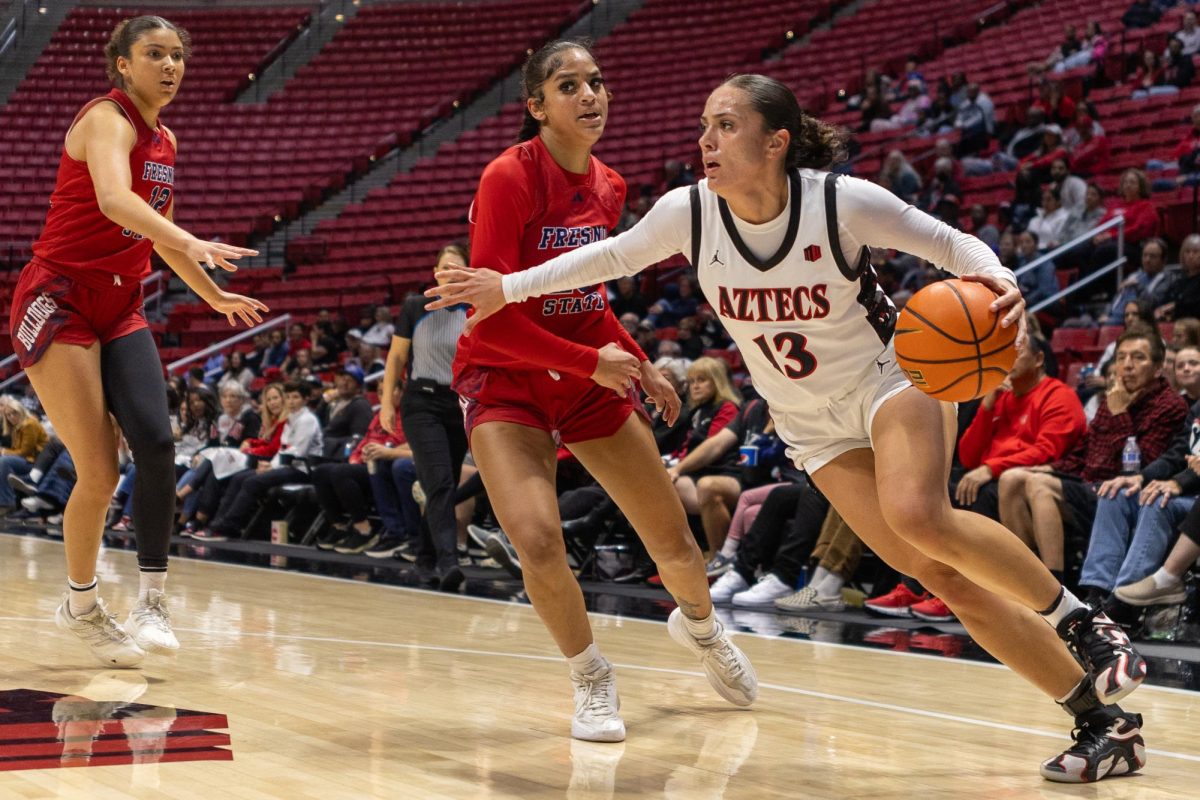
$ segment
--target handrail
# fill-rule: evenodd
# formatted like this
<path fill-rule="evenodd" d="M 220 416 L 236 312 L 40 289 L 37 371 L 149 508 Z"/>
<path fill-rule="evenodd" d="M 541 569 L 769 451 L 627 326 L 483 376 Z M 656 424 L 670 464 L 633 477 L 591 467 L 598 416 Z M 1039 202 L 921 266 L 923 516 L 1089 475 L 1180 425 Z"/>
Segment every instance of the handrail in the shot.
<path fill-rule="evenodd" d="M 1123 255 L 1119 255 L 1116 259 L 1098 270 L 1079 280 L 1029 308 L 1029 312 L 1036 312 L 1048 307 L 1062 298 L 1106 275 L 1116 268 L 1119 272 L 1128 259 Z"/>
<path fill-rule="evenodd" d="M 290 322 L 291 314 L 284 314 L 220 341 L 190 355 L 172 362 L 166 366 L 166 370 L 169 375 L 183 365 L 188 364 L 220 351 L 231 345 L 283 324 Z"/>
<path fill-rule="evenodd" d="M 370 384 L 376 383 L 383 378 L 385 374 L 385 370 L 381 370 L 364 377 L 364 386 Z"/>
<path fill-rule="evenodd" d="M 1090 240 L 1100 233 L 1115 227 L 1119 227 L 1118 238 L 1118 257 L 1122 257 L 1124 253 L 1124 224 L 1125 220 L 1122 214 L 1119 214 L 1112 219 L 1088 231 L 1042 255 L 1015 271 L 1014 275 L 1018 278 L 1065 252 L 1070 250 L 1086 241 Z"/>

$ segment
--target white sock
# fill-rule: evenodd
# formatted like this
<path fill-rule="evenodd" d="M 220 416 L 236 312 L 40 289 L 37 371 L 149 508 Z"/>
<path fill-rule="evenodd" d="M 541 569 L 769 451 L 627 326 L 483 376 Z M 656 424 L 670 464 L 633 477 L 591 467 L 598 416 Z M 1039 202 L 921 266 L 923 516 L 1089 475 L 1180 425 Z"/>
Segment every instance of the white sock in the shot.
<path fill-rule="evenodd" d="M 29 482 L 36 485 L 40 481 L 43 476 L 43 472 L 39 469 L 33 468 L 28 475 Z"/>
<path fill-rule="evenodd" d="M 724 543 L 719 553 L 729 559 L 735 558 L 741 539 L 727 538 Z"/>
<path fill-rule="evenodd" d="M 93 577 L 89 583 L 77 583 L 69 579 L 68 610 L 72 617 L 78 617 L 89 613 L 96 607 L 98 584 L 97 578 Z"/>
<path fill-rule="evenodd" d="M 818 596 L 826 598 L 831 598 L 840 596 L 844 583 L 844 579 L 835 573 L 828 573 L 820 583 L 815 584 L 815 588 Z"/>
<path fill-rule="evenodd" d="M 809 585 L 815 588 L 819 587 L 822 582 L 831 574 L 830 571 L 822 566 L 818 565 L 815 570 L 811 575 L 808 582 Z"/>
<path fill-rule="evenodd" d="M 609 666 L 609 662 L 601 654 L 596 644 L 592 643 L 580 653 L 567 659 L 573 673 L 587 675 Z"/>
<path fill-rule="evenodd" d="M 1162 589 L 1179 584 L 1181 581 L 1182 576 L 1175 575 L 1169 572 L 1165 566 L 1159 568 L 1152 576 L 1156 589 Z"/>
<path fill-rule="evenodd" d="M 167 571 L 149 571 L 141 570 L 139 573 L 139 600 L 147 599 L 149 589 L 155 589 L 161 592 L 165 592 L 165 584 L 167 575 Z"/>
<path fill-rule="evenodd" d="M 703 641 L 713 638 L 716 633 L 714 613 L 711 611 L 706 617 L 699 619 L 693 619 L 682 613 L 682 615 L 685 625 L 689 632 L 695 639 Z"/>
<path fill-rule="evenodd" d="M 1039 612 L 1051 626 L 1057 628 L 1058 624 L 1073 612 L 1081 608 L 1087 608 L 1087 606 L 1063 586 L 1060 591 L 1059 597 L 1050 609 Z"/>

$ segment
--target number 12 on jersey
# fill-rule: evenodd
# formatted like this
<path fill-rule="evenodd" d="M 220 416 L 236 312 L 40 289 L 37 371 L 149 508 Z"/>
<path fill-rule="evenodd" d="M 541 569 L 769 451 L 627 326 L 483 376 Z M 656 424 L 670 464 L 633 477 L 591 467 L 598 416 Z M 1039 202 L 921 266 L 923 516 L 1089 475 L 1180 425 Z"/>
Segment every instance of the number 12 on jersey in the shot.
<path fill-rule="evenodd" d="M 774 335 L 769 343 L 765 334 L 758 336 L 753 340 L 774 368 L 791 379 L 802 379 L 812 374 L 817 367 L 817 359 L 806 347 L 808 339 L 804 335 L 793 332 L 781 332 Z"/>

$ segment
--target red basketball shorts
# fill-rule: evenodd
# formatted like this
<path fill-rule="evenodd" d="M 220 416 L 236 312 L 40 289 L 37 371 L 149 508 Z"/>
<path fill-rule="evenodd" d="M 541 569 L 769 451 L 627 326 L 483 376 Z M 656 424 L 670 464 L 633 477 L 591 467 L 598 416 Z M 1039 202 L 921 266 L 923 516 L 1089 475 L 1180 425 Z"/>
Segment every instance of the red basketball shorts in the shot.
<path fill-rule="evenodd" d="M 558 377 L 545 370 L 513 370 L 483 367 L 470 367 L 454 384 L 464 402 L 464 419 L 468 437 L 479 424 L 499 421 L 523 425 L 558 434 L 564 444 L 609 437 L 618 431 L 632 412 L 641 407 L 634 391 L 624 398 L 591 380 L 564 374 Z"/>
<path fill-rule="evenodd" d="M 88 347 L 98 341 L 103 345 L 148 326 L 143 311 L 143 296 L 141 283 L 134 279 L 126 279 L 125 285 L 116 285 L 109 289 L 93 289 L 36 263 L 29 263 L 23 270 L 15 287 L 10 312 L 10 336 L 21 367 L 26 369 L 40 360 L 52 342 Z"/>

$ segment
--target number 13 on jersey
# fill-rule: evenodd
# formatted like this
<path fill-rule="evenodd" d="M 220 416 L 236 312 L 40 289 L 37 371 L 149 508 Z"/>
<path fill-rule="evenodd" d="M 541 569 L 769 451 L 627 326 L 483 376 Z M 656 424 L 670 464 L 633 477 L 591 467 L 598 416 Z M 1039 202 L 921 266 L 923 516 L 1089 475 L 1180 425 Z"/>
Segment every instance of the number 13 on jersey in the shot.
<path fill-rule="evenodd" d="M 754 342 L 774 368 L 791 379 L 802 379 L 812 374 L 817 369 L 817 359 L 806 347 L 808 340 L 804 335 L 794 332 L 782 332 L 775 334 L 769 341 L 764 333 L 754 338 Z"/>

